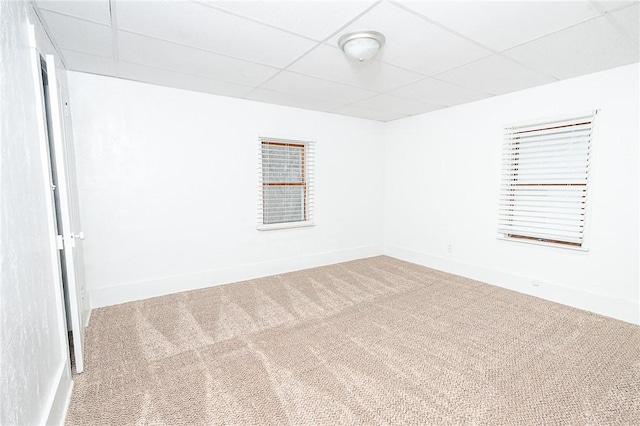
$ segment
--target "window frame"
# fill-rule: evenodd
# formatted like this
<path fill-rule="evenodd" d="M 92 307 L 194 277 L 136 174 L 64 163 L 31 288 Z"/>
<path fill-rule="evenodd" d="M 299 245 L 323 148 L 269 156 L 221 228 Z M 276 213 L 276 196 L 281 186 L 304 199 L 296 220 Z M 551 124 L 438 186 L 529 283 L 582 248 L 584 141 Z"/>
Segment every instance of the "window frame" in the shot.
<path fill-rule="evenodd" d="M 304 140 L 278 138 L 259 136 L 258 141 L 258 182 L 259 186 L 258 201 L 258 217 L 257 230 L 262 231 L 288 229 L 308 227 L 315 226 L 313 210 L 314 180 L 314 141 Z M 303 186 L 303 198 L 302 202 L 303 208 L 302 214 L 304 219 L 301 221 L 297 221 L 274 223 L 264 223 L 265 212 L 264 199 L 264 188 L 271 186 L 277 187 L 296 186 Z M 269 145 L 301 148 L 301 174 L 302 180 L 298 182 L 265 182 L 263 178 L 264 163 L 263 162 L 263 149 L 264 145 Z"/>
<path fill-rule="evenodd" d="M 542 238 L 513 234 L 507 234 L 498 230 L 498 240 L 564 249 L 586 252 L 589 250 L 589 243 L 592 203 L 593 205 L 593 188 L 591 183 L 594 173 L 594 141 L 597 137 L 599 110 L 593 110 L 582 113 L 578 113 L 540 119 L 510 124 L 503 127 L 506 135 L 513 128 L 536 127 L 538 131 L 564 127 L 554 125 L 557 123 L 584 118 L 591 122 L 591 130 L 588 142 L 588 152 L 586 156 L 587 177 L 585 184 L 570 184 L 557 182 L 540 184 L 523 184 L 530 187 L 534 186 L 551 187 L 584 186 L 584 217 L 582 221 L 582 239 L 580 243 L 575 243 L 547 238 Z M 503 189 L 499 189 L 499 200 L 504 196 Z M 506 136 L 502 144 L 503 151 L 507 146 Z M 500 187 L 505 186 L 504 178 L 500 178 Z M 500 221 L 501 208 L 499 208 L 499 223 Z M 504 153 L 501 161 L 504 162 Z M 516 187 L 519 184 L 511 184 Z"/>

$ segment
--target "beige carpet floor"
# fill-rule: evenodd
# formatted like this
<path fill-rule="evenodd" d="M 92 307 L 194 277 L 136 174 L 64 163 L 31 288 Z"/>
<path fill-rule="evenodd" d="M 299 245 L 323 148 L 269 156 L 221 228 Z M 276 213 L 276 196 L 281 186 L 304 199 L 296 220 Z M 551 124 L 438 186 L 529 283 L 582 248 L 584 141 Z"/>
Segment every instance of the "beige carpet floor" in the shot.
<path fill-rule="evenodd" d="M 95 310 L 87 334 L 86 372 L 77 376 L 66 423 L 73 425 L 193 424 L 264 425 L 412 424 L 455 425 L 640 425 L 640 327 L 387 257 L 372 258 L 114 306 Z"/>

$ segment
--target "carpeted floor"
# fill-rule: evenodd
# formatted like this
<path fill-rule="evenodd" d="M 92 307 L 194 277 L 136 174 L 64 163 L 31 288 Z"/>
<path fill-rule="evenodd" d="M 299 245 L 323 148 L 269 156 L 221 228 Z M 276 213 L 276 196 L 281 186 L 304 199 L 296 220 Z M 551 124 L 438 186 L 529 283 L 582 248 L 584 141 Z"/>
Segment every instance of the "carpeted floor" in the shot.
<path fill-rule="evenodd" d="M 77 377 L 67 420 L 70 425 L 142 424 L 335 425 L 339 424 L 530 425 L 640 425 L 640 327 L 387 257 L 372 258 L 94 310 L 87 334 L 86 372 Z"/>

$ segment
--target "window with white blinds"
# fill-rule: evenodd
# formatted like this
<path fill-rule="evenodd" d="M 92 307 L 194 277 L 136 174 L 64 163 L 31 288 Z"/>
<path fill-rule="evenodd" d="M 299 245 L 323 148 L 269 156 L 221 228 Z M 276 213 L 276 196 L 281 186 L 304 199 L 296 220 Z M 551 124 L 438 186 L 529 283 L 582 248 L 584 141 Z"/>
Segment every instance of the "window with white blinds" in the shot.
<path fill-rule="evenodd" d="M 515 125 L 505 128 L 503 152 L 498 231 L 503 237 L 523 241 L 536 241 L 572 247 L 583 247 L 592 138 L 597 110 L 588 113 L 531 124 Z"/>
<path fill-rule="evenodd" d="M 313 225 L 314 159 L 313 142 L 287 140 L 268 138 L 260 138 L 259 153 L 259 194 L 258 217 L 258 229 L 263 230 Z"/>

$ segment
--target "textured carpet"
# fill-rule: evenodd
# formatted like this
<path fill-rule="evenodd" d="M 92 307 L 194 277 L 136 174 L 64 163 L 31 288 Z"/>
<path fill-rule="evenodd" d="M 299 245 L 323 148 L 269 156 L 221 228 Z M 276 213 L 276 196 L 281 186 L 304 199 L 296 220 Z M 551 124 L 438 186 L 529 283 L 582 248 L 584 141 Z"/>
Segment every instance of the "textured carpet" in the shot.
<path fill-rule="evenodd" d="M 640 327 L 387 257 L 372 258 L 114 306 L 95 310 L 87 334 L 86 372 L 75 377 L 75 386 L 66 423 L 74 425 L 185 424 L 334 425 L 338 424 L 601 425 L 640 425 Z"/>

